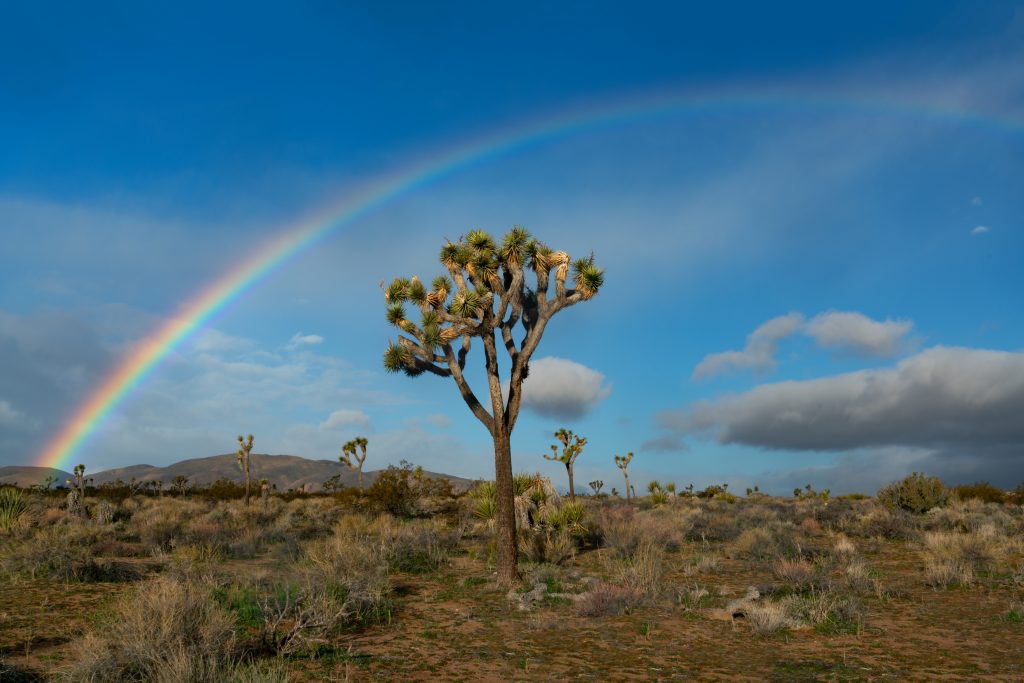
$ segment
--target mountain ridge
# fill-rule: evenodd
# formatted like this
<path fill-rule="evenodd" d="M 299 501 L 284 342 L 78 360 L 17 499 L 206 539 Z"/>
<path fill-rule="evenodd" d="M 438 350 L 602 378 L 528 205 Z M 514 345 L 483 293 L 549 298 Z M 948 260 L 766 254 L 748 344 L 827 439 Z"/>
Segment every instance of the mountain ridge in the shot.
<path fill-rule="evenodd" d="M 251 478 L 255 482 L 265 478 L 281 492 L 290 489 L 321 490 L 323 482 L 338 474 L 343 487 L 357 486 L 357 473 L 338 461 L 316 460 L 289 454 L 254 454 L 250 456 Z M 145 464 L 137 464 L 85 474 L 96 485 L 118 480 L 160 481 L 165 488 L 175 476 L 187 476 L 191 485 L 205 485 L 220 479 L 243 481 L 234 453 L 229 453 L 183 460 L 162 467 Z M 57 486 L 63 485 L 72 475 L 68 472 L 53 468 L 30 466 L 0 466 L 0 484 L 16 484 L 24 487 L 41 484 L 48 475 L 57 477 Z M 427 472 L 427 476 L 449 480 L 457 490 L 468 488 L 473 480 L 442 473 Z M 381 470 L 367 470 L 363 472 L 364 486 L 371 485 Z"/>

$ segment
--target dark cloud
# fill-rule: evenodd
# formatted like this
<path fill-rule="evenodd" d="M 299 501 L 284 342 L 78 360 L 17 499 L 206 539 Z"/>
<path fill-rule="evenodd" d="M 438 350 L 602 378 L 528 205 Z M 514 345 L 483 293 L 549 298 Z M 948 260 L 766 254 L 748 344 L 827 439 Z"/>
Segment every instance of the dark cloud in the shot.
<path fill-rule="evenodd" d="M 0 421 L 0 463 L 23 464 L 42 446 L 45 438 L 59 427 L 59 422 L 73 407 L 73 401 L 111 364 L 111 356 L 101 345 L 94 331 L 82 322 L 70 316 L 56 313 L 43 313 L 24 316 L 0 311 L 0 402 L 7 406 L 3 411 L 7 419 Z"/>
<path fill-rule="evenodd" d="M 1024 458 L 1024 353 L 936 346 L 905 359 L 892 368 L 857 371 L 809 381 L 791 381 L 760 385 L 746 392 L 711 401 L 698 402 L 682 410 L 664 412 L 657 417 L 661 425 L 675 435 L 708 435 L 725 444 L 740 444 L 774 450 L 817 451 L 841 451 L 893 447 L 911 448 L 927 454 L 928 467 L 961 479 L 972 476 L 990 476 L 1004 481 L 1019 478 Z"/>
<path fill-rule="evenodd" d="M 677 434 L 667 434 L 660 437 L 645 441 L 641 445 L 640 450 L 643 452 L 684 452 L 688 450 L 688 447 L 681 436 Z"/>

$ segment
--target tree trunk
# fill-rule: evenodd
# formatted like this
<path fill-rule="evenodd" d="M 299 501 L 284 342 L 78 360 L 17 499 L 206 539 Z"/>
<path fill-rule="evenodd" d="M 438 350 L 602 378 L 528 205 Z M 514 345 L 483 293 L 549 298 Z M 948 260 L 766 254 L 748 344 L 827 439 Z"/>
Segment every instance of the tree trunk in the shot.
<path fill-rule="evenodd" d="M 569 488 L 570 500 L 575 501 L 573 470 L 572 464 L 568 463 L 566 464 L 569 483 Z"/>
<path fill-rule="evenodd" d="M 626 494 L 627 502 L 631 501 L 631 488 L 628 474 L 624 472 L 624 475 L 626 487 Z"/>
<path fill-rule="evenodd" d="M 245 505 L 249 507 L 250 501 L 250 474 L 248 457 L 246 457 L 245 464 Z"/>
<path fill-rule="evenodd" d="M 362 463 L 360 463 L 360 465 L 357 471 L 358 479 L 358 486 L 361 491 L 363 488 L 362 467 Z"/>
<path fill-rule="evenodd" d="M 510 436 L 498 428 L 494 437 L 496 486 L 497 580 L 500 585 L 511 586 L 520 579 L 517 566 L 516 526 L 513 493 Z"/>

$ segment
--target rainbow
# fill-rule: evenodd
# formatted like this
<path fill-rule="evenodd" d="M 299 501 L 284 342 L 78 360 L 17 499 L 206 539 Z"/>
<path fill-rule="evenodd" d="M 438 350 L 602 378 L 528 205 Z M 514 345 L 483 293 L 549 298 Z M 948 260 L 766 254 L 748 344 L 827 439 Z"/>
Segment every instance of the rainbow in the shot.
<path fill-rule="evenodd" d="M 697 115 L 722 111 L 766 110 L 835 112 L 840 114 L 899 115 L 960 124 L 973 123 L 1016 132 L 1024 127 L 1022 120 L 951 106 L 941 106 L 904 99 L 780 88 L 753 90 L 719 90 L 696 93 L 649 93 L 567 109 L 457 144 L 418 159 L 394 173 L 381 177 L 280 232 L 279 236 L 256 250 L 223 276 L 205 287 L 174 316 L 144 339 L 91 392 L 34 460 L 35 465 L 56 468 L 69 467 L 85 441 L 160 362 L 228 305 L 285 263 L 378 207 L 460 170 L 546 141 L 614 125 L 666 116 Z"/>

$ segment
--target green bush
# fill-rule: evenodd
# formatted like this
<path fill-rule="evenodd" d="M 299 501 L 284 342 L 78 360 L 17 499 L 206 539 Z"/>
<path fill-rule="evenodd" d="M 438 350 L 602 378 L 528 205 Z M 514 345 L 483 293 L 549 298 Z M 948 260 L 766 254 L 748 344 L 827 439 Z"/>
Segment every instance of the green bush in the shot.
<path fill-rule="evenodd" d="M 456 506 L 456 499 L 449 481 L 427 477 L 421 467 L 416 467 L 403 460 L 400 467 L 390 466 L 379 474 L 371 486 L 364 491 L 363 498 L 371 509 L 404 518 L 422 517 L 439 512 L 448 512 Z"/>
<path fill-rule="evenodd" d="M 16 488 L 12 487 L 4 487 L 0 489 L 0 529 L 9 530 L 16 525 L 25 512 L 27 506 L 22 492 Z"/>
<path fill-rule="evenodd" d="M 1001 503 L 1008 497 L 1005 492 L 987 482 L 977 482 L 972 484 L 959 485 L 953 488 L 953 492 L 958 499 L 963 501 L 971 499 L 979 500 L 984 502 Z"/>
<path fill-rule="evenodd" d="M 900 481 L 892 483 L 879 490 L 877 496 L 879 503 L 892 510 L 900 509 L 919 514 L 924 513 L 931 509 L 945 505 L 950 500 L 950 492 L 937 477 L 930 477 L 918 472 L 914 472 Z"/>

